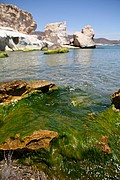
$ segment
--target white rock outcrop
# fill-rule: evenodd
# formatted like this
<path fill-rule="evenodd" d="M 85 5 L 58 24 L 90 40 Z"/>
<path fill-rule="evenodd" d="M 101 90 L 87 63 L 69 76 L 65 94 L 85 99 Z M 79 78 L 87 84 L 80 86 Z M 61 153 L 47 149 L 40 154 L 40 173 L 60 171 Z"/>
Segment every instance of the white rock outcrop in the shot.
<path fill-rule="evenodd" d="M 55 44 L 66 45 L 64 44 L 69 44 L 68 36 L 66 30 L 66 22 L 58 22 L 54 23 L 51 23 L 46 25 L 45 28 L 45 37 L 44 39 L 51 42 Z"/>
<path fill-rule="evenodd" d="M 32 49 L 40 49 L 46 46 L 48 47 L 53 45 L 53 43 L 45 41 L 39 40 L 36 35 L 28 35 L 18 32 L 18 31 L 8 27 L 9 28 L 5 27 L 0 27 L 0 51 L 4 51 L 9 48 L 13 50 L 17 50 Z"/>
<path fill-rule="evenodd" d="M 95 43 L 93 37 L 94 39 L 94 31 L 90 25 L 88 25 L 84 27 L 81 32 L 75 32 L 73 35 L 73 45 L 77 47 L 84 48 L 95 48 Z"/>
<path fill-rule="evenodd" d="M 6 27 L 10 27 L 19 31 L 20 32 L 24 33 L 29 34 L 36 29 L 37 25 L 35 21 L 33 19 L 32 15 L 29 13 L 20 9 L 14 5 L 7 4 L 1 3 L 0 4 L 0 26 Z"/>

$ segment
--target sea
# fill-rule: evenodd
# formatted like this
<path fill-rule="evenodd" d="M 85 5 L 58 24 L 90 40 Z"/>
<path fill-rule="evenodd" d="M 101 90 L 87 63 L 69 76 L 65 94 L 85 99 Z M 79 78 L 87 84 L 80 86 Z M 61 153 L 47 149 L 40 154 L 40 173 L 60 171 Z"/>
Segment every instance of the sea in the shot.
<path fill-rule="evenodd" d="M 35 98 L 31 98 L 29 104 L 27 101 L 27 105 L 32 108 L 34 113 L 36 113 L 33 119 L 34 120 L 36 116 L 39 121 L 42 116 L 47 122 L 49 121 L 52 123 L 48 125 L 49 129 L 58 130 L 60 133 L 65 132 L 64 124 L 65 122 L 66 132 L 70 128 L 76 129 L 75 130 L 74 142 L 77 142 L 77 132 L 81 131 L 81 127 L 77 123 L 81 117 L 81 123 L 83 123 L 84 119 L 83 117 L 94 114 L 97 116 L 98 115 L 106 110 L 111 107 L 111 95 L 120 88 L 120 46 L 99 46 L 94 49 L 69 49 L 68 53 L 59 54 L 55 54 L 45 55 L 43 51 L 19 52 L 8 52 L 9 57 L 0 59 L 0 82 L 4 82 L 19 79 L 28 81 L 29 80 L 43 80 L 43 79 L 54 82 L 60 89 L 59 94 L 52 95 L 44 101 L 45 105 L 44 109 L 40 110 L 44 105 L 40 106 L 40 99 Z M 63 155 L 70 160 L 69 169 L 67 165 L 65 173 L 61 170 L 63 174 L 69 174 L 68 179 L 74 177 L 70 179 L 113 179 L 115 176 L 115 179 L 119 179 L 120 175 L 119 173 L 120 167 L 118 164 L 113 166 L 113 167 L 110 172 L 107 166 L 106 175 L 100 175 L 104 171 L 101 165 L 102 171 L 96 172 L 94 166 L 94 176 L 92 176 L 92 170 L 86 167 L 86 171 L 84 171 L 83 176 L 79 174 L 78 161 L 80 159 L 79 155 L 74 157 L 70 154 L 70 157 L 66 155 L 67 153 L 67 145 L 65 149 L 61 149 L 60 158 L 62 159 Z M 56 170 L 54 166 L 55 172 L 60 171 L 60 167 L 65 169 L 64 163 L 65 159 L 62 162 L 61 166 Z M 78 171 L 71 165 L 71 161 L 77 164 Z M 76 147 L 73 144 L 71 152 Z M 68 136 L 71 137 L 69 134 L 73 130 L 69 130 Z M 89 172 L 86 176 L 85 172 Z M 119 122 L 119 115 L 117 119 Z M 76 149 L 75 152 L 79 154 Z M 117 125 L 120 124 L 117 121 Z M 40 127 L 44 127 L 41 124 Z M 60 131 L 60 126 L 62 128 Z M 102 129 L 103 134 L 105 134 Z M 110 131 L 108 133 L 110 136 Z M 68 143 L 64 141 L 65 144 Z M 57 162 L 60 160 L 58 158 Z M 74 172 L 74 175 L 71 173 Z M 54 163 L 54 159 L 52 162 Z M 112 169 L 116 169 L 115 171 Z M 78 175 L 74 176 L 78 173 Z"/>
<path fill-rule="evenodd" d="M 95 49 L 70 49 L 69 53 L 60 54 L 44 55 L 43 51 L 21 52 L 9 52 L 9 58 L 0 59 L 0 82 L 13 80 L 17 79 L 30 80 L 39 79 L 43 79 L 54 82 L 57 86 L 62 87 L 69 86 L 73 90 L 77 88 L 84 90 L 102 97 L 106 104 L 110 103 L 109 97 L 116 91 L 120 88 L 120 46 L 99 46 Z"/>

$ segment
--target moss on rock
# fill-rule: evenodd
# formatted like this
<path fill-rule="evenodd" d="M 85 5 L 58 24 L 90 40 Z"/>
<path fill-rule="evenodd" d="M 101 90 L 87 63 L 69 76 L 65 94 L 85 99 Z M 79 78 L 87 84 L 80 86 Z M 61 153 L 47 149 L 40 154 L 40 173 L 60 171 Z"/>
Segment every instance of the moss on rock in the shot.
<path fill-rule="evenodd" d="M 58 49 L 48 50 L 43 53 L 46 54 L 50 54 L 61 53 L 65 53 L 69 52 L 68 48 L 56 48 Z"/>
<path fill-rule="evenodd" d="M 4 58 L 8 57 L 8 54 L 4 52 L 0 52 L 0 58 Z"/>

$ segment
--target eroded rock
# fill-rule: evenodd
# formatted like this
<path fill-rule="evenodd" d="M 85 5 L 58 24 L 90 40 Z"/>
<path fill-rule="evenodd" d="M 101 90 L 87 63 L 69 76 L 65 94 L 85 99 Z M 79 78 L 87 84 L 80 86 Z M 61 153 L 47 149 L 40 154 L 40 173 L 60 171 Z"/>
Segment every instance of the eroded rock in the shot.
<path fill-rule="evenodd" d="M 75 32 L 73 35 L 73 45 L 77 47 L 84 48 L 95 48 L 95 43 L 93 37 L 94 39 L 94 31 L 90 25 L 88 25 L 84 27 L 81 32 Z"/>
<path fill-rule="evenodd" d="M 54 89 L 56 87 L 55 84 L 46 80 L 38 80 L 30 81 L 26 82 L 22 80 L 12 80 L 14 81 L 6 82 L 1 82 L 0 85 L 0 103 L 4 104 L 8 104 L 12 102 L 14 102 L 21 99 L 25 97 L 29 94 L 33 92 L 39 91 L 40 92 L 44 93 L 49 91 L 50 90 Z"/>
<path fill-rule="evenodd" d="M 24 140 L 21 140 L 20 135 L 21 134 L 16 134 L 14 138 L 8 138 L 4 143 L 0 145 L 0 150 L 12 150 L 23 149 L 27 149 L 36 150 L 42 148 L 48 148 L 51 141 L 53 139 L 57 137 L 58 137 L 58 133 L 54 131 L 44 130 L 38 130 L 40 131 L 36 131 L 30 136 L 28 136 L 24 137 Z"/>
<path fill-rule="evenodd" d="M 46 41 L 39 40 L 36 35 L 30 35 L 21 33 L 16 30 L 13 29 L 9 27 L 5 28 L 7 27 L 1 27 L 0 25 L 0 51 L 10 50 L 10 49 L 14 50 L 18 50 L 35 49 L 39 49 L 39 50 L 47 45 L 48 47 L 54 44 L 51 43 Z"/>
<path fill-rule="evenodd" d="M 33 19 L 33 18 L 31 14 L 27 12 L 22 10 L 14 5 L 7 4 L 1 3 L 0 4 L 0 26 L 9 27 L 10 27 L 19 31 L 20 32 L 28 34 L 35 30 L 37 28 L 37 24 L 36 23 Z"/>
<path fill-rule="evenodd" d="M 66 30 L 66 22 L 57 22 L 55 23 L 51 23 L 46 25 L 45 28 L 45 40 L 49 41 L 55 44 L 61 44 L 59 45 L 69 44 L 68 36 Z"/>

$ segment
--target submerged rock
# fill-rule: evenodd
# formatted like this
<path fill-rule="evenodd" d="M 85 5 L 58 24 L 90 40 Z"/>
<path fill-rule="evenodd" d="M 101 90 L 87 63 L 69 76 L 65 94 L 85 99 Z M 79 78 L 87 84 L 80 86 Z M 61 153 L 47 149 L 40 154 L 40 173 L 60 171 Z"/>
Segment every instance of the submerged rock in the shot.
<path fill-rule="evenodd" d="M 73 35 L 73 45 L 77 47 L 84 48 L 95 48 L 95 43 L 93 37 L 94 39 L 94 30 L 90 27 L 92 26 L 88 25 L 84 27 L 81 32 L 75 32 Z"/>
<path fill-rule="evenodd" d="M 114 104 L 115 108 L 119 110 L 120 110 L 120 89 L 117 91 L 111 96 L 112 100 L 112 104 Z"/>
<path fill-rule="evenodd" d="M 0 103 L 4 104 L 8 104 L 12 102 L 14 102 L 21 99 L 25 97 L 29 94 L 33 92 L 40 91 L 38 92 L 43 92 L 43 93 L 47 92 L 52 89 L 54 89 L 55 86 L 56 88 L 55 84 L 46 80 L 38 80 L 30 81 L 26 82 L 22 80 L 12 80 L 14 81 L 6 82 L 1 82 L 0 85 Z"/>
<path fill-rule="evenodd" d="M 43 53 L 45 54 L 52 54 L 61 53 L 65 53 L 69 52 L 68 48 L 62 47 L 57 47 L 59 48 L 52 49 L 48 49 L 48 50 Z"/>
<path fill-rule="evenodd" d="M 34 131 L 32 135 L 30 136 L 26 136 L 22 141 L 20 138 L 20 134 L 16 134 L 14 138 L 8 138 L 4 143 L 0 145 L 0 150 L 12 150 L 23 149 L 27 149 L 36 150 L 42 148 L 48 148 L 51 140 L 59 135 L 58 134 L 58 133 L 53 131 L 45 130 L 41 130 L 37 131 Z"/>

